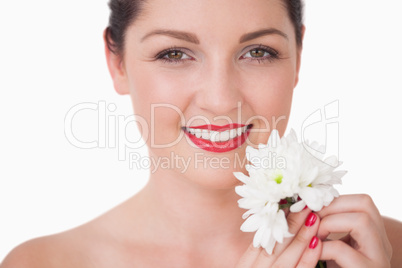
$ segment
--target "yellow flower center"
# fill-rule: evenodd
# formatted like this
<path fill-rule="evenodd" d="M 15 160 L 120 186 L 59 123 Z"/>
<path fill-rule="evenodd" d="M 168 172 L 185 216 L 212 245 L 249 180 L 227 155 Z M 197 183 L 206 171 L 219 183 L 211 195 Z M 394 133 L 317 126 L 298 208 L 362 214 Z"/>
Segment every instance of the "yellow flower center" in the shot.
<path fill-rule="evenodd" d="M 279 184 L 282 182 L 283 176 L 282 174 L 277 174 L 274 178 L 274 179 L 278 185 Z"/>

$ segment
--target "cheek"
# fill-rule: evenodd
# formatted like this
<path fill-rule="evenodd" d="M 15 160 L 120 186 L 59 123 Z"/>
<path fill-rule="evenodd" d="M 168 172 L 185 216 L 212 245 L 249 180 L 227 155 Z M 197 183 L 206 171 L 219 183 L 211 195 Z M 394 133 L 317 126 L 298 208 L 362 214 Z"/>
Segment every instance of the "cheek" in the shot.
<path fill-rule="evenodd" d="M 249 75 L 249 79 L 246 80 L 248 85 L 244 87 L 248 93 L 244 94 L 247 105 L 251 110 L 255 118 L 255 126 L 254 131 L 259 135 L 250 135 L 249 140 L 249 145 L 255 145 L 266 142 L 272 129 L 277 129 L 282 135 L 286 128 L 289 118 L 292 101 L 293 92 L 296 74 L 294 71 L 293 65 L 289 64 L 289 66 L 283 66 L 280 68 L 273 68 L 262 73 L 251 75 Z"/>
<path fill-rule="evenodd" d="M 132 69 L 129 75 L 130 79 L 130 92 L 135 113 L 145 119 L 148 124 L 150 133 L 148 133 L 150 138 L 148 143 L 152 142 L 153 145 L 167 145 L 178 141 L 179 135 L 181 133 L 180 128 L 184 122 L 183 112 L 185 108 L 190 103 L 192 97 L 190 89 L 183 88 L 187 83 L 181 78 L 172 73 L 160 71 L 155 71 L 151 68 L 142 67 L 144 68 L 138 69 Z"/>
<path fill-rule="evenodd" d="M 274 116 L 288 116 L 288 112 L 291 105 L 292 98 L 295 81 L 295 74 L 291 64 L 286 68 L 277 68 L 263 72 L 257 75 L 250 76 L 247 80 L 248 85 L 244 88 L 248 91 L 243 94 L 248 102 L 254 110 L 256 114 L 269 117 Z"/>

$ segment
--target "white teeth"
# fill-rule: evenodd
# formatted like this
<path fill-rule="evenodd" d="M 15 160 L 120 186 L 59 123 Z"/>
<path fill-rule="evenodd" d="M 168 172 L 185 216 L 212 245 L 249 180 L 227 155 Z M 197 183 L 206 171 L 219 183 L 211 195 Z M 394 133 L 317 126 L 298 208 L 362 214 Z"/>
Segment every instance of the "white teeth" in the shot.
<path fill-rule="evenodd" d="M 233 129 L 231 130 L 230 131 L 230 139 L 232 139 L 236 137 L 237 135 L 237 129 Z"/>
<path fill-rule="evenodd" d="M 202 134 L 200 129 L 194 129 L 195 131 L 195 135 L 197 138 L 201 138 Z"/>
<path fill-rule="evenodd" d="M 215 131 L 211 131 L 211 134 L 210 141 L 215 142 L 219 141 L 219 132 Z"/>
<path fill-rule="evenodd" d="M 203 131 L 202 129 L 202 138 L 205 139 L 210 139 L 210 135 L 209 131 L 204 129 Z"/>
<path fill-rule="evenodd" d="M 230 134 L 228 129 L 227 131 L 221 132 L 220 135 L 220 140 L 223 141 L 228 141 L 230 138 Z"/>
<path fill-rule="evenodd" d="M 206 140 L 210 140 L 212 142 L 224 142 L 234 138 L 241 135 L 247 131 L 247 126 L 243 126 L 245 127 L 241 127 L 234 129 L 228 130 L 220 132 L 218 131 L 212 131 L 204 129 L 190 128 L 186 128 L 186 131 L 191 134 L 196 136 L 197 138 L 201 138 Z"/>

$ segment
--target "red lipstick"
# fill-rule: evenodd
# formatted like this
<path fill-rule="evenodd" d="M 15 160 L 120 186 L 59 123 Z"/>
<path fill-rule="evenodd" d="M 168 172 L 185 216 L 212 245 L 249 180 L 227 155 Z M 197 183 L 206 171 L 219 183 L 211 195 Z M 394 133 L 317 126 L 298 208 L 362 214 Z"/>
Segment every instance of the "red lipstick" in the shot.
<path fill-rule="evenodd" d="M 252 125 L 236 124 L 230 124 L 222 126 L 212 125 L 204 125 L 187 127 L 183 127 L 183 130 L 189 138 L 195 145 L 204 150 L 212 152 L 221 153 L 230 151 L 240 147 L 246 140 L 250 132 Z"/>

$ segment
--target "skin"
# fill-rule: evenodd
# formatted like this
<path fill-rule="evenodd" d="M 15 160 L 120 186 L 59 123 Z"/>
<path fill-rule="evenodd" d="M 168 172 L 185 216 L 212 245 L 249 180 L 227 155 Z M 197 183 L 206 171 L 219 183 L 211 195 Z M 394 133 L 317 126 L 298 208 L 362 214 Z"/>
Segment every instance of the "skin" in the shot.
<path fill-rule="evenodd" d="M 149 154 L 156 159 L 169 156 L 171 152 L 191 162 L 188 169 L 176 165 L 168 169 L 160 168 L 150 175 L 149 183 L 135 196 L 94 220 L 69 231 L 28 241 L 12 251 L 0 267 L 133 267 L 165 267 L 171 265 L 177 267 L 314 267 L 319 259 L 330 260 L 329 267 L 390 267 L 392 249 L 387 234 L 392 236 L 393 247 L 401 245 L 401 223 L 382 218 L 370 197 L 363 195 L 340 196 L 329 206 L 314 214 L 318 217 L 312 226 L 305 226 L 306 218 L 312 213 L 309 209 L 287 215 L 290 231 L 296 235 L 275 246 L 273 255 L 267 255 L 264 250 L 253 248 L 251 244 L 253 233 L 240 232 L 244 210 L 238 208 L 234 187 L 240 183 L 232 176 L 233 171 L 245 171 L 244 167 L 234 164 L 237 158 L 244 159 L 246 144 L 235 150 L 220 154 L 207 152 L 195 147 L 183 135 L 182 127 L 207 124 L 224 125 L 230 123 L 253 123 L 253 130 L 247 143 L 253 146 L 267 141 L 270 128 L 275 127 L 283 135 L 289 116 L 293 91 L 297 84 L 300 65 L 301 48 L 296 45 L 294 29 L 280 0 L 254 0 L 252 6 L 245 1 L 180 0 L 153 0 L 146 4 L 144 12 L 127 31 L 124 55 L 113 54 L 105 47 L 108 65 L 117 93 L 130 95 L 135 112 L 144 119 L 139 125 L 144 137 L 152 137 L 157 145 L 170 145 L 165 148 L 157 148 L 147 139 Z M 175 63 L 155 59 L 156 54 L 171 47 L 184 48 L 185 56 Z M 188 32 L 196 36 L 199 42 L 189 42 L 163 33 L 143 38 L 156 29 L 165 29 Z M 265 60 L 253 58 L 249 52 L 262 45 L 278 52 L 278 59 Z M 229 164 L 223 168 L 216 168 L 211 164 L 197 167 L 194 159 L 197 153 Z M 239 39 L 246 34 L 268 28 L 275 28 L 285 35 L 267 34 L 239 44 Z M 344 240 L 325 241 L 330 233 L 346 233 Z M 153 120 L 151 106 L 154 102 L 171 105 L 156 109 Z M 314 235 L 320 239 L 314 250 L 308 247 Z M 392 261 L 394 266 L 402 264 L 397 255 Z"/>

